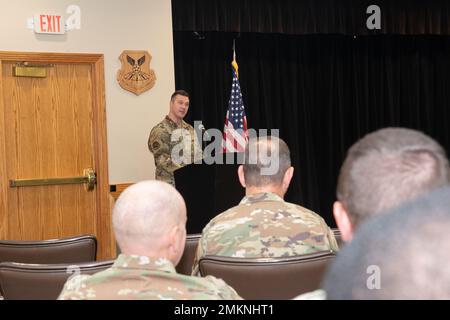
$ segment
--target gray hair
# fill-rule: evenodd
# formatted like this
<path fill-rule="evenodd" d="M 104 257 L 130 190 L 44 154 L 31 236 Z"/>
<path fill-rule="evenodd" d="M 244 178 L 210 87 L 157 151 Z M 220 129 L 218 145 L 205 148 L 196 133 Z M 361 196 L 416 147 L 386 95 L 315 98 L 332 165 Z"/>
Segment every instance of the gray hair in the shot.
<path fill-rule="evenodd" d="M 281 139 L 275 136 L 265 136 L 257 138 L 250 138 L 245 150 L 243 168 L 245 180 L 248 186 L 257 187 L 272 185 L 279 185 L 282 183 L 285 172 L 291 165 L 290 152 L 286 143 Z"/>

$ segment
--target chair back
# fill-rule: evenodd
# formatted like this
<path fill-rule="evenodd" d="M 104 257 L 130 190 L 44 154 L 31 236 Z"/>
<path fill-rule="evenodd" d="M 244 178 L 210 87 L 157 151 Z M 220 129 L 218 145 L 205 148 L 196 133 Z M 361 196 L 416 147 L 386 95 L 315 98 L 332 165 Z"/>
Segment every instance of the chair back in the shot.
<path fill-rule="evenodd" d="M 61 292 L 67 279 L 74 273 L 87 274 L 93 274 L 107 269 L 113 265 L 113 260 L 102 261 L 73 264 L 29 264 L 6 262 L 0 263 L 0 290 L 5 300 L 56 300 Z"/>
<path fill-rule="evenodd" d="M 201 237 L 201 234 L 192 234 L 188 235 L 187 234 L 185 246 L 182 258 L 176 267 L 177 272 L 181 274 L 187 275 L 191 275 L 192 271 L 192 268 L 197 248 L 199 241 Z"/>
<path fill-rule="evenodd" d="M 97 241 L 95 236 L 91 235 L 84 235 L 73 237 L 60 239 L 31 241 L 14 241 L 0 240 L 0 262 L 40 263 L 50 264 L 57 263 L 72 263 L 96 261 Z"/>
<path fill-rule="evenodd" d="M 225 282 L 236 290 L 239 295 L 245 299 L 290 299 L 296 297 L 297 295 L 319 289 L 324 274 L 329 264 L 336 255 L 331 251 L 320 252 L 291 257 L 279 258 L 235 258 L 216 256 L 206 256 L 200 259 L 199 264 L 200 272 L 202 276 L 212 275 L 218 278 L 222 278 Z"/>

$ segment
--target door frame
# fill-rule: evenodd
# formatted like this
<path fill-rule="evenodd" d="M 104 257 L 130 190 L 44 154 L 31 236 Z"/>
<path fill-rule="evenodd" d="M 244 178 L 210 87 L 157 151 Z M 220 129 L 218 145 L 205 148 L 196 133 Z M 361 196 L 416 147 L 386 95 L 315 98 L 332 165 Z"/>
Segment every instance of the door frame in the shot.
<path fill-rule="evenodd" d="M 28 52 L 18 52 L 0 51 L 0 75 L 3 73 L 3 62 L 18 62 L 25 61 L 47 63 L 90 64 L 92 73 L 93 117 L 94 169 L 97 174 L 96 197 L 98 212 L 96 218 L 99 253 L 98 258 L 106 259 L 115 257 L 115 246 L 114 237 L 112 233 L 112 224 L 109 194 L 109 184 L 107 142 L 106 116 L 104 70 L 104 54 L 66 53 Z M 7 211 L 7 191 L 9 187 L 8 179 L 6 169 L 6 162 L 0 156 L 0 239 L 5 239 L 8 222 Z M 0 153 L 5 154 L 6 150 L 5 120 L 4 117 L 5 111 L 3 85 L 3 80 L 1 76 L 0 77 Z"/>

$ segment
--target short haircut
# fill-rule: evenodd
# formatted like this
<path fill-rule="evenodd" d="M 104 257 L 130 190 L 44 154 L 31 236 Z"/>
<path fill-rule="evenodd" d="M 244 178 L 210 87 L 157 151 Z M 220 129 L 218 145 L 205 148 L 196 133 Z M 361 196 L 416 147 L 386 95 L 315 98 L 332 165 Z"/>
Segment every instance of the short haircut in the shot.
<path fill-rule="evenodd" d="M 169 100 L 173 101 L 177 95 L 185 96 L 185 97 L 189 98 L 189 93 L 184 90 L 177 90 L 171 95 L 171 99 Z"/>
<path fill-rule="evenodd" d="M 438 143 L 424 133 L 414 130 L 402 128 L 385 128 L 366 135 L 351 147 L 341 168 L 337 188 L 337 198 L 344 206 L 349 214 L 352 223 L 356 226 L 372 215 L 390 209 L 423 193 L 450 183 L 450 167 L 445 151 Z"/>
<path fill-rule="evenodd" d="M 115 204 L 113 212 L 113 224 L 115 236 L 120 248 L 124 243 L 128 246 L 148 244 L 157 247 L 162 235 L 169 231 L 171 227 L 181 223 L 185 223 L 186 217 L 186 210 L 185 203 L 182 197 L 176 189 L 167 183 L 153 180 L 139 182 L 132 185 L 122 192 Z"/>
<path fill-rule="evenodd" d="M 352 241 L 341 250 L 333 262 L 324 278 L 323 287 L 326 291 L 328 299 L 450 299 L 450 261 L 449 257 L 450 247 L 450 188 L 446 187 L 434 191 L 416 199 L 409 203 L 397 208 L 385 215 L 375 216 L 358 229 Z"/>
<path fill-rule="evenodd" d="M 265 136 L 257 138 L 250 138 L 245 149 L 243 168 L 245 180 L 247 186 L 258 187 L 270 185 L 279 185 L 282 183 L 285 172 L 291 165 L 290 152 L 286 143 L 281 139 L 275 136 Z M 274 165 L 273 161 L 277 161 L 278 166 L 275 171 L 270 174 L 264 174 L 264 171 Z"/>

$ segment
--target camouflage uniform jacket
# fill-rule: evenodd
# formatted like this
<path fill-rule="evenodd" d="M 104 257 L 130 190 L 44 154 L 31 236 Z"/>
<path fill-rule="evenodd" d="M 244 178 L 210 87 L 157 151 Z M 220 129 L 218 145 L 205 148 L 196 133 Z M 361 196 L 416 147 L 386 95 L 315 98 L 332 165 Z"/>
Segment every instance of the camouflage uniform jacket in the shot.
<path fill-rule="evenodd" d="M 197 159 L 201 159 L 201 146 L 198 144 L 193 127 L 184 121 L 179 126 L 166 115 L 165 119 L 151 129 L 148 141 L 148 148 L 153 153 L 155 162 L 156 170 L 155 176 L 156 180 L 161 180 L 169 183 L 174 186 L 175 185 L 173 172 L 178 169 L 188 164 L 192 163 Z M 191 148 L 191 157 L 184 163 L 178 163 L 171 158 L 172 150 L 174 146 L 181 143 L 189 144 L 185 148 Z M 172 138 L 172 133 L 178 129 L 185 129 L 183 135 L 177 134 L 178 138 L 176 139 Z"/>
<path fill-rule="evenodd" d="M 311 211 L 298 205 L 286 202 L 280 197 L 272 193 L 262 193 L 244 197 L 240 204 L 220 214 L 211 220 L 203 230 L 194 262 L 192 275 L 199 275 L 198 262 L 202 256 L 211 255 L 234 257 L 257 258 L 280 257 L 293 256 L 328 250 L 338 251 L 338 246 L 332 230 L 328 227 L 323 218 Z"/>
<path fill-rule="evenodd" d="M 148 299 L 155 300 L 176 299 L 174 300 L 195 299 L 206 300 L 241 299 L 234 290 L 223 281 L 210 276 L 201 278 L 177 274 L 172 263 L 166 259 L 161 258 L 155 259 L 144 256 L 127 255 L 121 254 L 110 269 L 91 275 L 74 275 L 66 283 L 58 299 L 63 300 L 73 299 L 92 300 L 100 299 L 105 300 Z"/>

